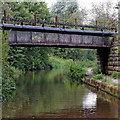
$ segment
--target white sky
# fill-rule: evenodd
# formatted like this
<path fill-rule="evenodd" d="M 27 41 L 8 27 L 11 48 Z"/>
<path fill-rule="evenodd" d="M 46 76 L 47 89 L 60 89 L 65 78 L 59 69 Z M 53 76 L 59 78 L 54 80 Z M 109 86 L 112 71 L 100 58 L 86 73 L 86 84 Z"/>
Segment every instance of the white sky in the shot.
<path fill-rule="evenodd" d="M 84 8 L 85 7 L 88 11 L 91 7 L 92 3 L 99 4 L 97 3 L 103 2 L 110 1 L 114 3 L 115 4 L 119 3 L 117 2 L 119 1 L 120 1 L 120 0 L 81 0 L 77 0 L 80 6 L 82 6 Z M 57 2 L 57 0 L 44 0 L 47 4 L 50 9 L 51 5 Z"/>

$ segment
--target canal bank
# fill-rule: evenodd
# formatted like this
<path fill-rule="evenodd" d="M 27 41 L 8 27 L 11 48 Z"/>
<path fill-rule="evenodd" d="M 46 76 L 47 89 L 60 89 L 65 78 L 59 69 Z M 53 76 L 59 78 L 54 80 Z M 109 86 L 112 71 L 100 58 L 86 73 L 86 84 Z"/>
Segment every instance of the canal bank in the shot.
<path fill-rule="evenodd" d="M 115 86 L 111 84 L 102 82 L 101 80 L 94 80 L 93 78 L 89 79 L 90 78 L 85 77 L 85 79 L 84 83 L 93 87 L 97 89 L 98 90 L 100 90 L 109 94 L 120 99 L 120 87 L 119 86 Z"/>
<path fill-rule="evenodd" d="M 84 83 L 95 88 L 96 88 L 97 91 L 102 90 L 100 91 L 106 92 L 106 93 L 118 98 L 119 100 L 120 98 L 120 79 L 116 79 L 111 76 L 113 75 L 109 76 L 101 74 L 96 75 L 96 73 L 95 75 L 93 71 L 95 70 L 89 69 L 86 71 L 86 76 L 84 78 Z M 118 78 L 118 74 L 116 72 L 116 78 Z"/>
<path fill-rule="evenodd" d="M 87 69 L 84 67 L 79 66 L 79 64 L 71 64 L 67 70 L 66 71 L 67 75 L 71 78 L 72 78 L 73 81 L 77 81 L 78 83 L 82 82 L 97 89 L 98 90 L 104 91 L 105 92 L 111 95 L 120 99 L 120 90 L 119 92 L 120 88 L 120 79 L 119 79 L 120 77 L 119 73 L 115 73 L 110 76 L 107 76 L 101 73 L 101 70 L 100 72 L 98 68 L 91 69 L 93 68 L 87 68 Z"/>

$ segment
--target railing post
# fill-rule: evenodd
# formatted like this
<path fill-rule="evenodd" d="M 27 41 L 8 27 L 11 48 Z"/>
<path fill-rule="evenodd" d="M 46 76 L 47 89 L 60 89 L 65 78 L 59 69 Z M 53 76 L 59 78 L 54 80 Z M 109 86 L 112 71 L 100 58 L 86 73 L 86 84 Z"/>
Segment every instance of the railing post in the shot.
<path fill-rule="evenodd" d="M 77 23 L 77 18 L 75 18 L 75 29 L 77 29 L 77 25 L 76 27 Z"/>
<path fill-rule="evenodd" d="M 118 33 L 119 45 L 118 52 L 120 55 L 120 2 L 119 0 L 118 7 Z"/>
<path fill-rule="evenodd" d="M 37 14 L 35 12 L 34 17 L 34 26 L 38 25 L 36 23 L 37 18 Z"/>
<path fill-rule="evenodd" d="M 57 28 L 58 17 L 56 15 L 55 18 L 55 24 L 56 22 L 55 27 Z"/>
<path fill-rule="evenodd" d="M 5 24 L 7 20 L 6 16 L 7 18 L 6 11 L 7 10 L 4 10 L 4 22 Z"/>
<path fill-rule="evenodd" d="M 96 28 L 98 24 L 98 23 L 97 19 L 96 22 Z M 97 27 L 96 30 L 97 32 Z"/>

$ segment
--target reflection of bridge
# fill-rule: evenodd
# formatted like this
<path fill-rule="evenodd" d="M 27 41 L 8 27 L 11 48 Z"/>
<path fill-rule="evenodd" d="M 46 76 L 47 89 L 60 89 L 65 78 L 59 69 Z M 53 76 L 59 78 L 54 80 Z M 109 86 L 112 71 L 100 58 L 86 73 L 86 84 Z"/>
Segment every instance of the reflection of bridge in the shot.
<path fill-rule="evenodd" d="M 56 20 L 55 22 L 49 22 L 37 21 L 36 15 L 35 13 L 34 20 L 35 21 L 16 19 L 12 19 L 6 16 L 6 12 L 4 12 L 4 18 L 1 20 L 5 23 L 1 25 L 3 29 L 3 31 L 5 30 L 10 31 L 8 37 L 10 47 L 11 46 L 48 46 L 67 47 L 71 47 L 88 48 L 97 49 L 98 65 L 100 69 L 101 69 L 103 73 L 107 73 L 109 71 L 120 71 L 120 65 L 115 61 L 119 62 L 118 54 L 116 55 L 114 47 L 118 45 L 118 43 L 116 40 L 115 42 L 115 37 L 113 37 L 117 34 L 114 32 L 106 32 L 102 30 L 111 30 L 115 29 L 116 31 L 116 28 L 111 27 L 95 26 L 81 25 L 77 25 L 77 23 L 75 20 L 75 24 L 67 24 L 59 23 L 57 22 L 58 18 L 56 17 L 55 16 Z M 8 23 L 14 22 L 21 23 L 21 25 L 10 24 L 6 24 L 8 20 L 9 21 L 11 21 Z M 27 22 L 33 25 L 34 23 L 34 26 L 28 25 L 23 25 L 23 23 L 25 23 Z M 54 25 L 54 27 L 45 27 L 45 24 L 50 25 Z M 75 29 L 69 29 L 64 27 L 67 26 L 74 28 L 75 26 Z M 42 26 L 36 26 L 37 23 L 42 24 Z M 87 29 L 86 31 L 85 28 L 89 28 L 92 29 L 91 31 Z M 100 31 L 92 31 L 95 29 L 97 30 L 100 29 Z M 111 59 L 114 57 L 116 57 L 115 59 Z M 82 28 L 83 29 L 78 29 L 78 28 Z M 62 27 L 62 28 L 60 27 L 61 25 Z M 59 24 L 59 29 L 58 27 Z"/>

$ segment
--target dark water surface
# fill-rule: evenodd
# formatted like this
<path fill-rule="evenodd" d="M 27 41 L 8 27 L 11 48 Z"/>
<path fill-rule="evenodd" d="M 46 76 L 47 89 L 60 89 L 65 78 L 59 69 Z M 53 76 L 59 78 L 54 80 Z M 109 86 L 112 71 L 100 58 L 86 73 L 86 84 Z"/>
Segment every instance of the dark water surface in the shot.
<path fill-rule="evenodd" d="M 109 99 L 105 97 L 101 97 L 94 92 L 94 90 L 90 89 L 89 91 L 90 87 L 87 88 L 84 84 L 80 85 L 79 84 L 70 82 L 70 80 L 63 75 L 63 71 L 59 70 L 51 70 L 47 71 L 40 71 L 28 72 L 24 75 L 20 76 L 18 80 L 16 81 L 17 85 L 17 88 L 16 95 L 12 101 L 11 102 L 3 103 L 2 109 L 3 114 L 3 118 L 117 118 L 118 114 L 118 106 L 116 101 L 118 100 L 113 97 Z"/>

